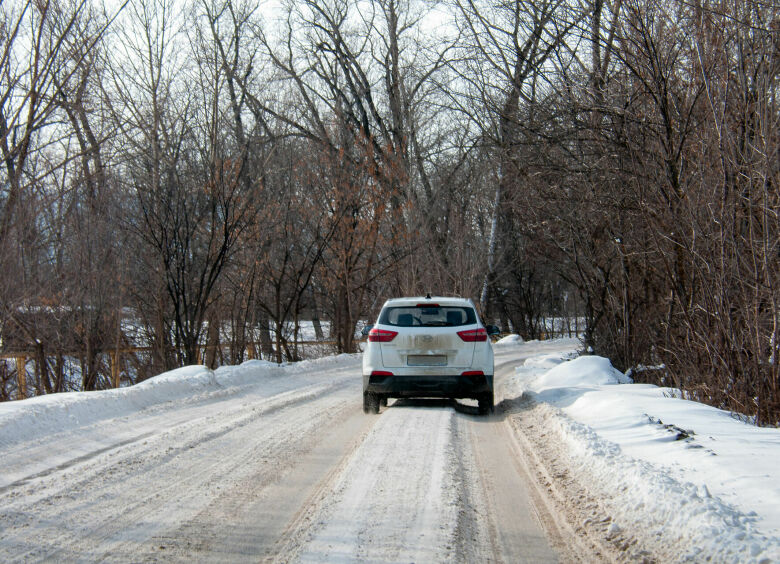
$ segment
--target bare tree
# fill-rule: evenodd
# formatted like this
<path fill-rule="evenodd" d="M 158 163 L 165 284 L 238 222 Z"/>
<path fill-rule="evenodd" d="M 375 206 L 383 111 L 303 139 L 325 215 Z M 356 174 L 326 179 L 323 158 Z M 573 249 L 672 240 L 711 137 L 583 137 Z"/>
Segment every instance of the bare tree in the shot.
<path fill-rule="evenodd" d="M 172 2 L 161 0 L 135 5 L 122 38 L 126 51 L 116 65 L 114 85 L 123 114 L 118 117 L 134 150 L 129 170 L 130 184 L 137 197 L 138 213 L 132 225 L 140 243 L 151 251 L 149 263 L 144 252 L 140 257 L 145 272 L 155 272 L 158 276 L 147 278 L 139 288 L 147 288 L 146 296 L 138 296 L 147 310 L 162 363 L 168 365 L 167 349 L 171 338 L 182 363 L 197 363 L 203 328 L 220 277 L 234 250 L 254 208 L 241 176 L 246 162 L 244 156 L 224 142 L 225 105 L 219 99 L 224 73 L 215 61 L 202 60 L 189 69 L 185 54 L 188 45 L 180 29 L 187 21 Z M 196 89 L 189 88 L 190 80 L 200 86 Z"/>
<path fill-rule="evenodd" d="M 85 277 L 68 276 L 63 264 L 75 258 L 68 252 L 74 249 L 84 252 L 81 246 L 70 247 L 59 238 L 73 213 L 50 213 L 50 206 L 63 205 L 66 201 L 52 196 L 62 187 L 77 194 L 84 185 L 93 203 L 107 194 L 97 194 L 94 183 L 105 184 L 99 154 L 99 143 L 90 128 L 83 92 L 92 75 L 99 45 L 112 19 L 82 2 L 65 5 L 53 2 L 25 2 L 2 10 L 3 49 L 0 59 L 3 74 L 0 110 L 0 145 L 3 154 L 2 183 L 5 188 L 0 204 L 0 264 L 3 272 L 15 273 L 2 282 L 3 317 L 26 336 L 27 346 L 35 350 L 36 386 L 40 393 L 62 390 L 62 370 L 59 361 L 54 382 L 50 379 L 46 349 L 72 344 L 71 334 L 79 327 L 95 328 L 95 323 L 76 320 L 79 315 L 92 317 L 97 299 L 85 296 L 80 300 L 73 299 Z M 88 351 L 84 371 L 84 387 L 92 388 L 96 353 Z M 51 307 L 50 316 L 38 316 L 32 326 L 29 307 Z M 95 250 L 103 244 L 94 236 L 86 248 Z M 79 101 L 69 102 L 68 98 L 80 91 Z M 94 343 L 94 332 L 87 328 L 89 343 Z M 92 271 L 97 263 L 88 263 L 87 272 Z M 69 195 L 68 209 L 76 210 Z M 96 208 L 91 206 L 91 217 L 96 218 Z M 22 281 L 15 289 L 12 280 Z M 75 145 L 70 145 L 70 138 L 77 138 Z M 74 159 L 82 166 L 71 166 Z"/>
<path fill-rule="evenodd" d="M 506 314 L 506 306 L 501 304 L 504 291 L 498 288 L 499 275 L 507 266 L 524 264 L 522 246 L 509 211 L 511 203 L 528 173 L 528 163 L 524 161 L 525 154 L 517 149 L 534 138 L 537 125 L 533 121 L 533 112 L 526 109 L 537 104 L 540 90 L 544 90 L 551 67 L 548 63 L 562 46 L 581 17 L 578 7 L 557 0 L 527 3 L 514 2 L 493 5 L 470 1 L 454 3 L 460 15 L 459 21 L 468 40 L 464 49 L 465 68 L 460 73 L 469 86 L 468 100 L 486 109 L 483 138 L 495 148 L 497 172 L 494 188 L 493 214 L 488 242 L 486 271 L 480 297 L 483 313 L 490 319 L 494 302 L 499 305 L 499 312 Z M 526 277 L 517 271 L 512 278 L 517 282 Z"/>

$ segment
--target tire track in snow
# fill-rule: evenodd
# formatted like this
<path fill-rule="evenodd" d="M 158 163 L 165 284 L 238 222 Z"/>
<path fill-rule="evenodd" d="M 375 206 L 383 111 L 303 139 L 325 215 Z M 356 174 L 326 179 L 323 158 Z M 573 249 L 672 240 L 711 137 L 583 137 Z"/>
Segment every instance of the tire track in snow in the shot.
<path fill-rule="evenodd" d="M 303 562 L 339 561 L 344 562 L 360 561 L 385 562 L 411 561 L 434 562 L 451 561 L 456 553 L 459 504 L 456 451 L 454 443 L 454 411 L 450 408 L 408 407 L 398 404 L 386 409 L 353 455 L 334 485 L 333 493 L 311 509 L 313 525 L 310 530 L 299 532 L 300 544 L 292 547 L 286 558 Z"/>
<path fill-rule="evenodd" d="M 289 468 L 308 437 L 322 428 L 353 402 L 357 387 L 346 380 L 337 385 L 326 384 L 309 386 L 255 403 L 248 398 L 206 406 L 200 416 L 148 438 L 31 481 L 23 487 L 0 496 L 0 520 L 3 524 L 3 542 L 0 548 L 0 559 L 5 561 L 50 559 L 65 560 L 134 560 L 142 546 L 155 534 L 175 526 L 198 512 L 227 487 L 247 473 L 263 474 L 266 483 L 272 483 Z"/>

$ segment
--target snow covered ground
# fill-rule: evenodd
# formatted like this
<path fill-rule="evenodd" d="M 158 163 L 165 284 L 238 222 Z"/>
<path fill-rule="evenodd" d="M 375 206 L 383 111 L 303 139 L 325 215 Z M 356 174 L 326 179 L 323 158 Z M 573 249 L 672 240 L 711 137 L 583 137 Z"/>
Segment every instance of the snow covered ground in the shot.
<path fill-rule="evenodd" d="M 0 561 L 74 560 L 87 561 L 392 561 L 569 561 L 578 557 L 587 561 L 780 562 L 780 429 L 756 429 L 719 410 L 673 397 L 672 390 L 633 384 L 601 357 L 576 357 L 577 340 L 530 342 L 509 338 L 496 348 L 496 414 L 480 418 L 471 402 L 391 401 L 378 417 L 361 413 L 360 355 L 342 356 L 280 366 L 257 360 L 213 371 L 189 366 L 120 390 L 59 394 L 0 405 Z"/>
<path fill-rule="evenodd" d="M 609 535 L 625 530 L 653 553 L 679 560 L 731 562 L 772 562 L 780 559 L 780 429 L 757 428 L 739 420 L 727 412 L 676 397 L 674 390 L 635 383 L 611 366 L 609 360 L 589 355 L 569 360 L 570 355 L 564 352 L 528 358 L 507 385 L 507 396 L 527 395 L 538 404 L 541 417 L 560 445 L 557 455 L 566 457 L 568 469 L 586 484 L 612 518 Z"/>

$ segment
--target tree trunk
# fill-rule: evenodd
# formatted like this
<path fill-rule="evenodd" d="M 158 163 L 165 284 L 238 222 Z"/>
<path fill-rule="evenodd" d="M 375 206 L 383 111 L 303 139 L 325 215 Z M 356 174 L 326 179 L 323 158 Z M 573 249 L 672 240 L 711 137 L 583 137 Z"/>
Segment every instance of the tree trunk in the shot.
<path fill-rule="evenodd" d="M 220 345 L 219 322 L 216 315 L 212 315 L 208 323 L 207 342 L 205 358 L 205 366 L 212 370 L 217 367 L 217 362 L 216 362 L 218 349 Z"/>

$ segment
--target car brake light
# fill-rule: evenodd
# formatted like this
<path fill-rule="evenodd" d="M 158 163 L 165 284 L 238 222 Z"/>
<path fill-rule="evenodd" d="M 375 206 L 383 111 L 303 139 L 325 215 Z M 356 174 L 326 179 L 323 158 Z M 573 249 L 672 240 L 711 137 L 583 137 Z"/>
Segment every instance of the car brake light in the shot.
<path fill-rule="evenodd" d="M 487 340 L 487 331 L 483 328 L 477 328 L 479 329 L 468 330 L 457 332 L 458 336 L 465 342 L 483 342 Z"/>
<path fill-rule="evenodd" d="M 390 342 L 397 336 L 398 332 L 394 331 L 372 328 L 368 335 L 368 340 L 371 342 Z"/>
<path fill-rule="evenodd" d="M 393 373 L 389 371 L 372 371 L 370 376 L 393 376 Z"/>
<path fill-rule="evenodd" d="M 418 308 L 436 308 L 440 307 L 440 305 L 435 303 L 420 303 L 416 304 L 417 309 Z"/>
<path fill-rule="evenodd" d="M 484 376 L 484 372 L 482 371 L 476 370 L 478 371 L 467 371 L 462 373 L 461 376 Z"/>

